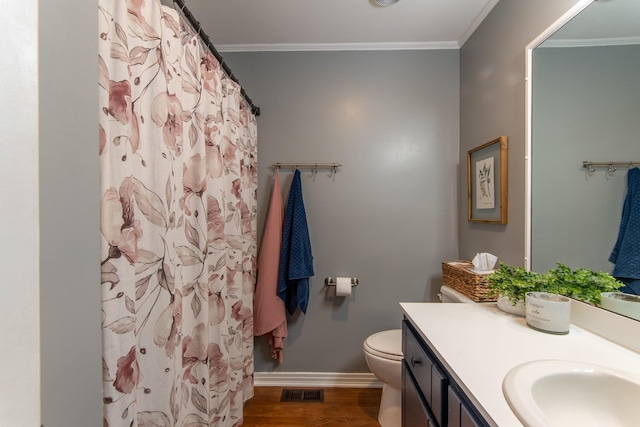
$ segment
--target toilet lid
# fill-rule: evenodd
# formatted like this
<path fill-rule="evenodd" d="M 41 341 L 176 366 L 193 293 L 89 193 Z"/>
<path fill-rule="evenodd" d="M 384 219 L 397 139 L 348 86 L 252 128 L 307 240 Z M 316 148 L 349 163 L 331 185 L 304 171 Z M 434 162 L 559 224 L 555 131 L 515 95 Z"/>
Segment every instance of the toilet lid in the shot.
<path fill-rule="evenodd" d="M 374 355 L 394 360 L 401 360 L 403 355 L 402 352 L 402 329 L 395 329 L 380 332 L 373 334 L 366 339 L 364 345 L 366 351 Z"/>

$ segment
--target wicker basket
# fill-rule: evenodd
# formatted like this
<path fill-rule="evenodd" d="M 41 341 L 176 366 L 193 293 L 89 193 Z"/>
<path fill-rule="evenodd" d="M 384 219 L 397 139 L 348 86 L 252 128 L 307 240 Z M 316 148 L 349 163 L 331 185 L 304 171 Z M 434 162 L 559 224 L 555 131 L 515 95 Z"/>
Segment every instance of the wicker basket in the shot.
<path fill-rule="evenodd" d="M 458 260 L 456 261 L 442 262 L 443 281 L 443 285 L 447 286 L 461 293 L 476 302 L 492 302 L 497 300 L 497 296 L 488 296 L 489 291 L 486 280 L 486 275 L 477 274 L 472 271 L 473 265 L 470 261 Z"/>

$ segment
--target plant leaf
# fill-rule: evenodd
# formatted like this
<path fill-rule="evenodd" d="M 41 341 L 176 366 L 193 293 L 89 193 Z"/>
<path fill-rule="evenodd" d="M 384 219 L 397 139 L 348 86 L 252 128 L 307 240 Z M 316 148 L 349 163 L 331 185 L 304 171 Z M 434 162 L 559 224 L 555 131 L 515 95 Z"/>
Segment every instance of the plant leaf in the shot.
<path fill-rule="evenodd" d="M 129 61 L 129 57 L 128 53 L 125 48 L 121 45 L 116 43 L 112 43 L 110 53 L 110 57 L 113 59 L 119 60 L 128 63 Z"/>
<path fill-rule="evenodd" d="M 191 399 L 191 400 L 194 405 L 200 412 L 207 413 L 207 400 L 196 388 L 192 388 Z"/>
<path fill-rule="evenodd" d="M 129 55 L 130 59 L 129 64 L 132 65 L 140 65 L 145 63 L 147 59 L 150 49 L 139 46 L 135 46 L 130 52 Z"/>
<path fill-rule="evenodd" d="M 139 249 L 137 255 L 138 255 L 136 260 L 135 267 L 135 273 L 139 274 L 147 270 L 157 264 L 161 259 L 160 257 L 149 251 L 144 249 Z"/>
<path fill-rule="evenodd" d="M 137 423 L 138 427 L 171 427 L 171 423 L 169 418 L 165 413 L 157 411 L 151 412 L 137 412 Z"/>
<path fill-rule="evenodd" d="M 133 300 L 128 296 L 125 296 L 125 306 L 128 311 L 133 314 L 135 314 L 135 304 Z"/>
<path fill-rule="evenodd" d="M 116 22 L 115 24 L 115 28 L 117 36 L 119 37 L 125 47 L 128 48 L 128 44 L 127 37 L 125 32 L 122 28 L 120 24 Z"/>
<path fill-rule="evenodd" d="M 197 318 L 201 310 L 201 303 L 197 293 L 194 293 L 194 294 L 191 305 L 194 317 L 196 317 Z"/>
<path fill-rule="evenodd" d="M 197 254 L 187 246 L 176 246 L 176 252 L 181 261 L 184 266 L 190 266 L 198 264 L 203 262 Z"/>
<path fill-rule="evenodd" d="M 197 414 L 190 414 L 185 417 L 183 424 L 183 427 L 209 427 L 209 424 Z"/>
<path fill-rule="evenodd" d="M 151 274 L 137 281 L 135 285 L 136 289 L 135 296 L 136 300 L 138 300 L 142 298 L 146 292 L 150 279 L 151 278 L 153 274 Z"/>
<path fill-rule="evenodd" d="M 197 142 L 198 138 L 198 133 L 194 123 L 191 123 L 191 125 L 189 129 L 189 137 L 191 148 L 193 148 Z"/>
<path fill-rule="evenodd" d="M 130 332 L 135 329 L 135 318 L 131 316 L 125 316 L 106 326 L 113 332 L 118 334 L 122 334 Z"/>
<path fill-rule="evenodd" d="M 199 248 L 200 239 L 198 238 L 200 237 L 198 232 L 195 227 L 194 228 L 188 220 L 185 223 L 185 234 L 188 241 L 194 246 L 198 248 Z"/>
<path fill-rule="evenodd" d="M 147 220 L 156 225 L 166 228 L 167 224 L 163 202 L 159 196 L 145 186 L 143 183 L 136 179 L 134 179 L 134 191 L 136 204 Z"/>

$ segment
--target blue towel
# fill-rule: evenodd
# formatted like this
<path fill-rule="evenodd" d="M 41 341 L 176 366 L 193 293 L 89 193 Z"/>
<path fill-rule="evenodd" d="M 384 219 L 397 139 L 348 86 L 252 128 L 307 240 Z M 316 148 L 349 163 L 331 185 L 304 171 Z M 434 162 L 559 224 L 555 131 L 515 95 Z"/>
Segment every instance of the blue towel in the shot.
<path fill-rule="evenodd" d="M 300 172 L 296 169 L 292 182 L 285 211 L 283 223 L 282 243 L 278 277 L 278 295 L 284 302 L 289 314 L 293 314 L 298 306 L 306 315 L 309 296 L 309 277 L 314 276 L 313 265 L 313 259 L 305 210 L 303 201 Z"/>
<path fill-rule="evenodd" d="M 621 223 L 617 241 L 609 258 L 610 261 L 616 264 L 612 275 L 617 278 L 636 279 L 640 279 L 640 168 L 633 168 L 628 171 L 628 191 L 624 202 Z"/>

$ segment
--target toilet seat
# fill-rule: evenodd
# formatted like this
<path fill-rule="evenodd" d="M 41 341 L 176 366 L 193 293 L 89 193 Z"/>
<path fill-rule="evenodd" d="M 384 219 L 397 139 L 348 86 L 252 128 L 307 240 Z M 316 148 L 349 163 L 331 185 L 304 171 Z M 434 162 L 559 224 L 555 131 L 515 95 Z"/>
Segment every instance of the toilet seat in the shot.
<path fill-rule="evenodd" d="M 402 350 L 402 329 L 395 329 L 380 332 L 373 334 L 366 339 L 363 345 L 365 351 L 370 354 L 385 359 L 395 361 L 401 361 L 403 357 Z"/>

